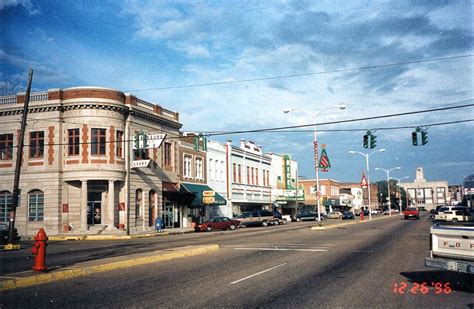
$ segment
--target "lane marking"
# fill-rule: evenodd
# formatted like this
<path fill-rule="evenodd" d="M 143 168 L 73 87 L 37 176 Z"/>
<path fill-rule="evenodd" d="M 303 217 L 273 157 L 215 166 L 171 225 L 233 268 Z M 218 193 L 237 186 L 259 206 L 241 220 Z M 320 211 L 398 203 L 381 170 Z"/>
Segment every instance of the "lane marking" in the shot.
<path fill-rule="evenodd" d="M 329 250 L 327 249 L 316 249 L 318 248 L 311 249 L 307 249 L 287 248 L 277 248 L 279 247 L 271 248 L 257 248 L 243 247 L 240 247 L 236 248 L 232 248 L 235 250 L 252 250 L 271 251 L 292 251 L 311 252 L 326 252 Z"/>
<path fill-rule="evenodd" d="M 235 284 L 240 282 L 251 278 L 262 274 L 275 269 L 282 266 L 286 265 L 288 263 L 284 263 L 279 265 L 278 265 L 262 271 L 251 275 L 240 279 L 232 282 L 229 284 Z"/>

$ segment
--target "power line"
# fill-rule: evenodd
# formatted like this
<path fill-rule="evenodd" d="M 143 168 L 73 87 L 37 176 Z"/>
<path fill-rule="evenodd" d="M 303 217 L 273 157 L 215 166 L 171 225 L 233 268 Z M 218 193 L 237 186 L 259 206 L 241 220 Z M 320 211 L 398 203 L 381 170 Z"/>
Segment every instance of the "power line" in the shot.
<path fill-rule="evenodd" d="M 341 69 L 326 71 L 312 72 L 296 74 L 274 76 L 268 77 L 246 79 L 229 81 L 214 82 L 195 84 L 172 86 L 160 87 L 141 89 L 128 90 L 125 92 L 140 92 L 164 90 L 188 88 L 194 88 L 199 87 L 223 85 L 232 84 L 252 82 L 271 80 L 275 80 L 289 78 L 293 78 L 307 76 L 341 73 L 363 70 L 385 68 L 395 66 L 423 63 L 457 59 L 473 57 L 473 54 L 468 54 L 466 55 L 460 55 L 447 57 L 426 59 L 385 64 L 365 66 L 355 68 Z"/>
<path fill-rule="evenodd" d="M 390 118 L 418 114 L 434 112 L 456 109 L 470 107 L 474 106 L 472 103 L 463 105 L 448 107 L 437 108 L 426 110 L 401 113 L 384 115 L 344 120 L 328 122 L 313 124 L 299 125 L 289 126 L 270 128 L 247 130 L 233 131 L 228 131 L 204 132 L 208 136 L 213 136 L 226 135 L 247 133 L 251 133 L 266 132 L 280 130 L 299 128 L 308 127 L 316 125 L 320 126 L 327 125 L 347 123 L 357 122 L 370 120 Z M 468 99 L 461 101 L 457 102 L 458 104 L 468 102 L 474 99 Z"/>

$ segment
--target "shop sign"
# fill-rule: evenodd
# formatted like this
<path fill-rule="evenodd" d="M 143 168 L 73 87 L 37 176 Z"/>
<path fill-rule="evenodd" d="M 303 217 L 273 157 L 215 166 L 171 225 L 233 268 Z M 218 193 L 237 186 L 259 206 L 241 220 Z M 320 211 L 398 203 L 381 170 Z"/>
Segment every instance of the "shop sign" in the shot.
<path fill-rule="evenodd" d="M 203 192 L 202 190 L 203 196 L 204 197 L 214 197 L 215 195 L 215 191 L 209 190 L 204 190 Z"/>
<path fill-rule="evenodd" d="M 211 204 L 215 202 L 215 197 L 213 196 L 203 196 L 203 204 Z"/>
<path fill-rule="evenodd" d="M 135 160 L 137 161 L 132 161 L 132 165 L 131 168 L 137 168 L 144 167 L 148 167 L 149 163 L 150 165 L 151 160 Z"/>

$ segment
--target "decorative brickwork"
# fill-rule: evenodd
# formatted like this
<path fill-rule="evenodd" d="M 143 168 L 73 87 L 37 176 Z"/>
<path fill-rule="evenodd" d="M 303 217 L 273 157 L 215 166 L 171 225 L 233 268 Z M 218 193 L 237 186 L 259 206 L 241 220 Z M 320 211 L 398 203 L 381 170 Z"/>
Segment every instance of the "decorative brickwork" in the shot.
<path fill-rule="evenodd" d="M 88 163 L 88 145 L 89 147 L 88 140 L 88 126 L 85 124 L 84 123 L 82 130 L 82 163 Z"/>
<path fill-rule="evenodd" d="M 125 101 L 125 95 L 120 92 L 108 89 L 101 89 L 86 88 L 82 89 L 69 89 L 63 90 L 63 100 L 67 100 L 79 98 L 93 98 L 108 99 L 123 102 Z"/>
<path fill-rule="evenodd" d="M 54 135 L 55 137 L 54 130 L 54 126 L 49 126 L 48 129 L 49 130 L 48 137 L 48 164 L 51 165 L 53 164 L 54 160 Z"/>
<path fill-rule="evenodd" d="M 28 162 L 28 166 L 43 166 L 44 164 L 44 162 L 40 161 L 42 162 Z"/>

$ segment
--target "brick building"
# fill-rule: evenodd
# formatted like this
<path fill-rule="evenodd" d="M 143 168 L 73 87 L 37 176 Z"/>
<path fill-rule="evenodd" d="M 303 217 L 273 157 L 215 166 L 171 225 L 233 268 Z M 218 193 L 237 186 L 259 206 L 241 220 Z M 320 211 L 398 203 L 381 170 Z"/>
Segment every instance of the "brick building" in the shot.
<path fill-rule="evenodd" d="M 186 203 L 182 194 L 163 194 L 163 183 L 178 184 L 178 158 L 179 114 L 117 90 L 92 87 L 65 88 L 31 94 L 25 134 L 25 143 L 20 182 L 20 201 L 16 216 L 16 226 L 21 235 L 34 235 L 41 226 L 50 234 L 73 232 L 95 232 L 127 227 L 132 233 L 153 228 L 155 218 L 163 216 L 165 201 L 174 208 Z M 0 97 L 0 205 L 0 221 L 8 221 L 11 204 L 11 197 L 21 118 L 25 95 L 21 93 L 15 96 Z M 164 141 L 158 145 L 150 140 L 154 148 L 131 150 L 129 144 L 135 134 L 141 131 L 150 134 L 166 134 Z M 133 155 L 130 172 L 127 171 L 128 158 Z M 177 221 L 175 226 L 180 226 L 183 222 Z"/>

